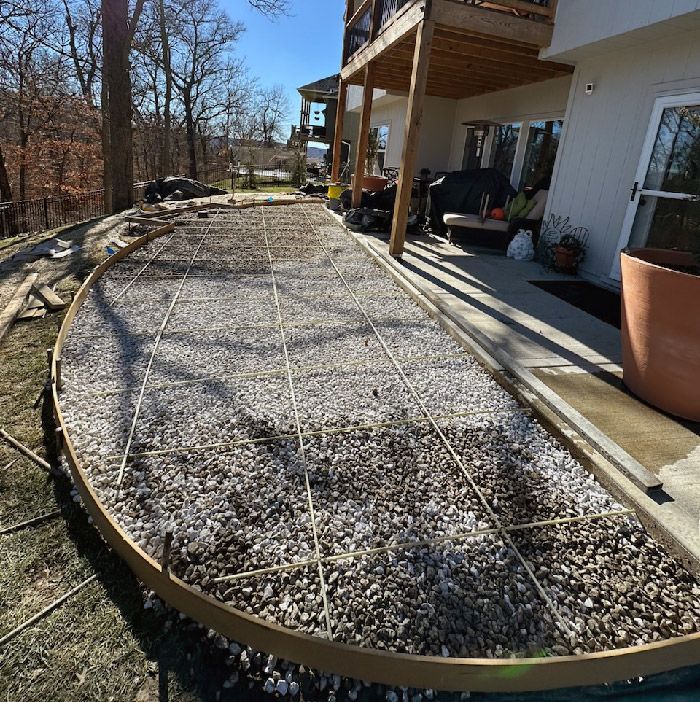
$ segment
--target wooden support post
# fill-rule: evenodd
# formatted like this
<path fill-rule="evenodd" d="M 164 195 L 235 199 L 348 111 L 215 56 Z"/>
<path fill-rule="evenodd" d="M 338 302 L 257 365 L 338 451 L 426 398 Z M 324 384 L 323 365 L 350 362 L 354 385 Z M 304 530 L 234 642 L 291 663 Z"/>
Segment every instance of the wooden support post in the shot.
<path fill-rule="evenodd" d="M 413 60 L 413 67 L 405 126 L 404 141 L 393 219 L 389 251 L 392 256 L 399 257 L 403 254 L 408 215 L 412 191 L 413 181 L 423 115 L 424 101 L 428 75 L 430 54 L 435 25 L 434 21 L 427 19 L 421 22 L 418 27 Z"/>
<path fill-rule="evenodd" d="M 352 208 L 360 207 L 362 196 L 362 189 L 365 172 L 366 158 L 369 140 L 369 135 L 371 114 L 373 98 L 373 86 L 375 70 L 374 62 L 371 62 L 366 65 L 361 115 L 357 143 L 356 163 L 355 167 L 352 198 Z"/>
<path fill-rule="evenodd" d="M 338 103 L 336 115 L 333 149 L 333 157 L 331 177 L 331 181 L 335 183 L 339 182 L 342 157 L 342 140 L 344 127 L 347 96 L 347 83 L 341 79 L 339 83 Z"/>

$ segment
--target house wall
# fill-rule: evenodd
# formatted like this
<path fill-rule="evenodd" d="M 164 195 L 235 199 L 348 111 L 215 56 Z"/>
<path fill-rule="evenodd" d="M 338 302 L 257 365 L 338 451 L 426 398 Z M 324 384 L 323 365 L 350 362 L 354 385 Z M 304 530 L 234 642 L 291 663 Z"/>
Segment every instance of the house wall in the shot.
<path fill-rule="evenodd" d="M 588 255 L 582 266 L 583 273 L 604 283 L 615 284 L 610 278 L 611 269 L 617 254 L 620 234 L 655 99 L 661 96 L 700 90 L 700 30 L 680 41 L 678 36 L 613 53 L 608 52 L 580 62 L 573 77 L 566 120 L 548 204 L 548 212 L 570 217 L 573 225 L 587 227 L 591 233 Z M 585 95 L 585 83 L 595 83 L 594 94 Z"/>
<path fill-rule="evenodd" d="M 463 123 L 478 120 L 487 120 L 504 123 L 549 118 L 564 118 L 572 78 L 568 76 L 553 80 L 458 101 L 455 108 L 450 150 L 447 166 L 448 170 L 461 170 L 467 128 Z"/>
<path fill-rule="evenodd" d="M 550 47 L 541 52 L 543 57 L 579 59 L 586 55 L 591 56 L 603 50 L 621 49 L 641 42 L 662 38 L 672 32 L 682 33 L 700 27 L 700 0 L 560 0 L 558 4 L 554 32 Z"/>

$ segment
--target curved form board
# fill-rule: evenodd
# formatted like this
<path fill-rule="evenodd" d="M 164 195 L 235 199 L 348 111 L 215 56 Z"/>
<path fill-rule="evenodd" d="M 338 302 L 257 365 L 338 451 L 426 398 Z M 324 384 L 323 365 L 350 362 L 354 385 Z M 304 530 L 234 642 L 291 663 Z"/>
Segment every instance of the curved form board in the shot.
<path fill-rule="evenodd" d="M 230 607 L 199 591 L 170 574 L 136 545 L 110 515 L 98 498 L 81 466 L 63 418 L 56 378 L 62 347 L 75 316 L 95 282 L 114 264 L 153 239 L 173 231 L 174 225 L 169 223 L 138 239 L 112 256 L 95 269 L 80 289 L 67 313 L 55 346 L 52 364 L 52 390 L 57 426 L 63 430 L 63 448 L 74 481 L 86 508 L 102 535 L 143 583 L 178 611 L 232 639 L 278 657 L 328 672 L 389 685 L 452 691 L 519 692 L 601 684 L 668 671 L 700 662 L 700 633 L 640 646 L 578 656 L 498 659 L 478 658 L 460 659 L 395 653 L 337 643 L 285 628 Z M 237 208 L 251 207 L 252 203 Z"/>

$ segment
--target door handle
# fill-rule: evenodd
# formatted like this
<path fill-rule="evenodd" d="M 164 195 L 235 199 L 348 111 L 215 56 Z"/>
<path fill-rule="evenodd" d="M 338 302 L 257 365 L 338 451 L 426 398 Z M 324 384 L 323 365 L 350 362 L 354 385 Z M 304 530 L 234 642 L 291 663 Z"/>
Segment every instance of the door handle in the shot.
<path fill-rule="evenodd" d="M 635 181 L 633 186 L 631 189 L 631 195 L 630 200 L 632 203 L 635 199 L 636 195 L 640 188 L 639 187 L 639 182 Z"/>

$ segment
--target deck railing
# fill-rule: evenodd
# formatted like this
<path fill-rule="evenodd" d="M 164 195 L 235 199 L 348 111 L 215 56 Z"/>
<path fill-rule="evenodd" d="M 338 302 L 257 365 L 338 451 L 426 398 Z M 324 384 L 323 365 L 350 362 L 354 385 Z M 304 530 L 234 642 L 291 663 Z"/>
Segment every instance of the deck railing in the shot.
<path fill-rule="evenodd" d="M 392 19 L 396 15 L 406 6 L 410 4 L 415 0 L 375 0 L 375 4 L 370 0 L 364 0 L 355 13 L 348 20 L 346 27 L 344 58 L 344 65 L 357 52 L 372 41 Z M 453 0 L 471 6 L 475 6 L 494 11 L 517 15 L 531 19 L 552 23 L 556 10 L 556 0 Z M 373 22 L 373 6 L 375 9 Z"/>

